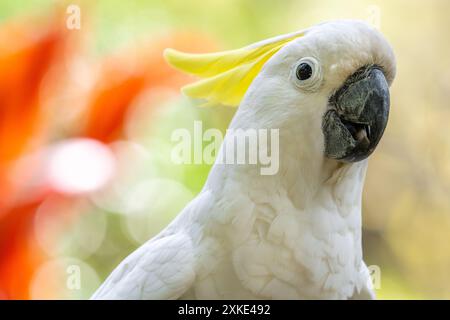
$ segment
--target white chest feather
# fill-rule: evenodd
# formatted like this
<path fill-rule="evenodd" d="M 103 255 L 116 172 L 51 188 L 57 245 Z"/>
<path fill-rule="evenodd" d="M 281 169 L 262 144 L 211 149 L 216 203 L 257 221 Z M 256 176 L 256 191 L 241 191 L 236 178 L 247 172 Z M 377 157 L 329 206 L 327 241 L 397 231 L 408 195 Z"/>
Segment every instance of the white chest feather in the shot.
<path fill-rule="evenodd" d="M 289 197 L 289 192 L 279 189 L 264 201 L 252 199 L 243 193 L 233 199 L 227 199 L 212 208 L 215 212 L 213 222 L 203 231 L 198 262 L 199 274 L 195 284 L 186 297 L 205 298 L 254 298 L 287 299 L 342 299 L 351 297 L 355 290 L 359 290 L 368 279 L 362 258 L 361 239 L 361 199 L 362 185 L 367 163 L 363 163 L 344 166 L 325 182 L 313 200 L 305 208 L 299 209 Z"/>

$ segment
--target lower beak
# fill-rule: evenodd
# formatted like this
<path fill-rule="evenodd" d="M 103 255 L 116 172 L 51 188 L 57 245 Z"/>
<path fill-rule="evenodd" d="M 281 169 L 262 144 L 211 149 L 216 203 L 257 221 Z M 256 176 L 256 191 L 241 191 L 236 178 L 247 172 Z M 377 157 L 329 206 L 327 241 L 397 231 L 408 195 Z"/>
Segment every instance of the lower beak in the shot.
<path fill-rule="evenodd" d="M 389 87 L 385 77 L 381 69 L 376 66 L 369 66 L 361 69 L 347 79 L 343 86 L 330 98 L 330 106 L 324 117 L 323 126 L 323 130 L 325 141 L 325 155 L 330 158 L 352 162 L 360 161 L 366 158 L 374 151 L 384 132 L 388 120 L 390 100 L 389 95 Z"/>

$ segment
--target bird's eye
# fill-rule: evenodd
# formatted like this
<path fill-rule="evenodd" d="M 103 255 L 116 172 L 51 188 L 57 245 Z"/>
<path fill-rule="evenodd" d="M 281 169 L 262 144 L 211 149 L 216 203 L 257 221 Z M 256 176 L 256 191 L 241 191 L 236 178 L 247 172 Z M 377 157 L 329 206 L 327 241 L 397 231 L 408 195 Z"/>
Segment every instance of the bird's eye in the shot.
<path fill-rule="evenodd" d="M 313 91 L 317 90 L 320 86 L 322 81 L 322 71 L 319 62 L 315 58 L 311 57 L 304 57 L 297 62 L 292 70 L 292 79 L 296 86 L 302 89 L 309 91 Z"/>
<path fill-rule="evenodd" d="M 307 62 L 303 62 L 298 65 L 296 72 L 297 79 L 303 81 L 301 80 L 306 80 L 310 78 L 313 72 L 313 69 L 311 65 Z"/>

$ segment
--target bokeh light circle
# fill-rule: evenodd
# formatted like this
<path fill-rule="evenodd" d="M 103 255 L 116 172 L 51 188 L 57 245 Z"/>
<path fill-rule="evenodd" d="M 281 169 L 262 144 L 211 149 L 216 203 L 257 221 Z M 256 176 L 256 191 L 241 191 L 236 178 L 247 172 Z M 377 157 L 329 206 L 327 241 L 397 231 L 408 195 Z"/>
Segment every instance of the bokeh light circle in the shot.
<path fill-rule="evenodd" d="M 96 272 L 90 265 L 83 261 L 75 258 L 65 257 L 46 262 L 39 267 L 34 274 L 29 289 L 30 299 L 41 299 L 45 300 L 52 299 L 86 299 L 90 297 L 100 285 L 100 279 Z"/>
<path fill-rule="evenodd" d="M 50 156 L 48 168 L 48 178 L 51 185 L 57 190 L 64 193 L 73 194 L 77 194 L 91 192 L 97 190 L 106 184 L 112 178 L 115 168 L 115 159 L 111 150 L 103 144 L 95 140 L 89 139 L 73 139 L 62 142 L 55 146 Z"/>
<path fill-rule="evenodd" d="M 34 234 L 37 241 L 41 248 L 50 256 L 57 256 L 71 254 L 75 254 L 81 258 L 86 258 L 97 251 L 106 236 L 107 220 L 104 213 L 95 209 L 88 204 L 82 202 L 78 203 L 72 200 L 63 199 L 56 196 L 47 198 L 40 206 L 36 212 L 34 220 Z"/>
<path fill-rule="evenodd" d="M 139 244 L 143 243 L 167 226 L 194 196 L 192 192 L 182 184 L 176 181 L 169 179 L 156 178 L 142 182 L 133 188 L 128 194 L 126 209 L 126 215 L 123 216 L 123 225 L 125 230 L 132 240 Z"/>

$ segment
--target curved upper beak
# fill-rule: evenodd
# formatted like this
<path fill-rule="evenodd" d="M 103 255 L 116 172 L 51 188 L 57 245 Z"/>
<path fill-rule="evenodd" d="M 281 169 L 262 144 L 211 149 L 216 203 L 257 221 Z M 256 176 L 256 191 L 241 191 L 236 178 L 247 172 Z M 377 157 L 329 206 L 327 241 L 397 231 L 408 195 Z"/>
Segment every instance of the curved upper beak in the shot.
<path fill-rule="evenodd" d="M 323 131 L 325 139 L 325 155 L 330 158 L 352 162 L 363 160 L 369 156 L 375 149 L 383 134 L 387 124 L 388 120 L 390 102 L 389 91 L 389 86 L 381 69 L 376 66 L 369 66 L 361 69 L 356 72 L 346 80 L 343 86 L 331 97 L 329 102 L 330 106 L 324 117 L 323 126 Z"/>

